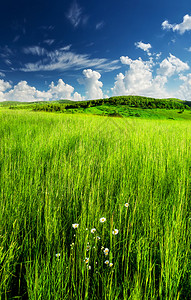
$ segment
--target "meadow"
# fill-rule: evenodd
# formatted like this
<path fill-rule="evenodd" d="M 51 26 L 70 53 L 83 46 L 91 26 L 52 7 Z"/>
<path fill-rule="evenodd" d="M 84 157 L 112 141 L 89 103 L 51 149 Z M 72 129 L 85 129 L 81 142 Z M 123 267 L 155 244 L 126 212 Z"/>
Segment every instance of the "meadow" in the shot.
<path fill-rule="evenodd" d="M 166 300 L 191 299 L 191 164 L 191 122 L 187 120 L 160 120 L 136 118 L 113 118 L 80 114 L 62 114 L 2 109 L 0 113 L 0 299 L 85 300 L 112 300 L 116 299 L 143 300 L 155 299 Z"/>

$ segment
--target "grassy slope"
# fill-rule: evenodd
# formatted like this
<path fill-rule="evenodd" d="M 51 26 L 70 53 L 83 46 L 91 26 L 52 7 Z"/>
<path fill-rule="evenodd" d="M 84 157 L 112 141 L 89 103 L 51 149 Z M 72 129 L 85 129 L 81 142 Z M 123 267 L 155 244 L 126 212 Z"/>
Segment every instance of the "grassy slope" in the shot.
<path fill-rule="evenodd" d="M 1 110 L 0 117 L 0 166 L 1 170 L 0 185 L 0 249 L 1 253 L 0 294 L 3 299 L 14 299 L 14 297 L 25 299 L 59 299 L 95 300 L 110 299 L 159 299 L 164 300 L 191 299 L 191 276 L 190 269 L 191 263 L 190 234 L 191 200 L 190 196 L 191 186 L 190 168 L 191 164 L 191 123 L 186 121 L 156 120 L 133 118 L 106 118 L 95 116 L 57 114 L 53 113 Z M 87 256 L 92 270 L 87 270 L 84 260 Z M 108 257 L 104 256 L 102 246 L 110 249 Z M 110 268 L 103 262 L 107 259 L 114 264 Z M 75 231 L 72 227 L 72 223 L 79 223 L 79 228 Z M 111 235 L 114 228 L 119 230 L 118 236 Z M 102 224 L 98 220 L 105 216 L 106 222 Z M 89 231 L 95 227 L 97 231 L 94 235 Z M 101 240 L 93 239 L 97 235 L 101 236 Z M 129 202 L 129 209 L 124 206 L 125 202 Z M 86 252 L 88 242 L 91 250 Z M 60 253 L 60 258 L 56 258 L 55 253 Z"/>
<path fill-rule="evenodd" d="M 180 113 L 180 110 L 159 109 L 148 109 L 134 108 L 130 108 L 124 105 L 118 106 L 101 105 L 101 106 L 87 108 L 83 110 L 81 110 L 81 112 L 89 114 L 106 115 L 112 114 L 116 112 L 120 115 L 124 117 L 128 117 L 132 118 L 136 117 L 138 118 L 140 117 L 146 119 L 170 119 L 181 120 L 185 119 L 187 120 L 191 120 L 191 111 L 187 110 L 183 111 L 185 112 Z"/>
<path fill-rule="evenodd" d="M 88 108 L 68 109 L 65 112 L 65 114 L 83 114 L 92 115 L 107 116 L 116 112 L 122 116 L 123 117 L 133 118 L 154 119 L 169 120 L 167 119 L 176 120 L 191 120 L 191 111 L 187 110 L 184 110 L 184 112 L 180 113 L 180 110 L 164 109 L 150 109 L 132 108 L 122 105 L 115 106 L 113 105 L 102 105 Z M 32 108 L 30 104 L 24 106 L 24 110 L 29 110 L 27 111 L 33 110 L 33 106 Z M 4 104 L 4 106 L 0 106 L 0 110 L 2 110 L 6 109 L 11 106 L 9 105 L 5 106 Z M 19 109 L 20 105 L 16 107 Z"/>
<path fill-rule="evenodd" d="M 28 102 L 12 101 L 2 101 L 4 102 L 0 102 L 0 108 L 2 105 L 2 107 L 6 106 L 4 107 L 15 106 L 22 106 L 24 105 L 29 107 L 34 104 L 39 105 L 47 103 L 49 103 L 51 102 L 45 101 L 40 101 L 32 102 Z M 74 101 L 69 100 L 59 100 L 57 101 L 52 101 L 51 103 L 70 103 Z"/>
<path fill-rule="evenodd" d="M 108 101 L 110 102 L 98 104 L 99 100 L 89 101 L 93 104 L 89 108 L 84 107 L 83 108 L 83 103 L 89 103 L 87 102 L 76 102 L 68 100 L 63 100 L 48 102 L 35 102 L 31 103 L 11 102 L 0 102 L 0 108 L 6 108 L 8 107 L 14 109 L 23 109 L 32 110 L 41 107 L 43 111 L 47 106 L 52 105 L 59 105 L 61 109 L 62 113 L 77 114 L 81 113 L 85 114 L 102 115 L 106 116 L 109 115 L 116 115 L 124 117 L 132 118 L 157 119 L 185 120 L 191 120 L 191 112 L 185 108 L 185 110 L 179 109 L 169 109 L 149 108 L 150 102 L 160 101 L 164 103 L 173 102 L 177 102 L 185 104 L 190 106 L 190 102 L 183 101 L 179 99 L 175 99 L 173 98 L 157 100 L 158 99 L 135 96 L 121 96 L 119 97 L 112 97 L 109 99 L 103 99 L 103 101 Z M 147 101 L 144 108 L 139 107 L 137 108 L 131 105 L 137 101 L 143 101 Z M 70 108 L 64 109 L 64 104 L 73 104 L 75 103 L 79 103 L 82 107 L 74 108 Z M 119 101 L 123 101 L 127 101 L 126 104 L 121 105 Z M 132 103 L 128 105 L 127 103 Z"/>

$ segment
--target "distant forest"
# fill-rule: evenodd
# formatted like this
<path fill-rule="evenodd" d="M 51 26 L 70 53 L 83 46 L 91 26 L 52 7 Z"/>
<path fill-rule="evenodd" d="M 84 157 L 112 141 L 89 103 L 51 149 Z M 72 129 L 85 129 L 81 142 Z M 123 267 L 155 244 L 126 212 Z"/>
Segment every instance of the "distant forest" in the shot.
<path fill-rule="evenodd" d="M 21 102 L 17 101 L 11 102 L 4 102 L 0 103 L 4 106 L 8 106 L 10 110 L 11 109 L 31 109 L 35 111 L 60 112 L 65 112 L 69 109 L 84 109 L 103 105 L 110 106 L 126 106 L 130 108 L 151 109 L 168 109 L 191 110 L 191 101 L 183 101 L 175 98 L 161 99 L 152 98 L 139 96 L 115 96 L 109 98 L 93 100 L 79 101 L 64 100 L 52 101 L 30 102 Z"/>
<path fill-rule="evenodd" d="M 125 105 L 129 107 L 132 107 L 146 109 L 180 109 L 178 110 L 190 109 L 189 102 L 183 101 L 176 99 L 159 99 L 137 96 L 118 96 L 102 99 L 85 101 L 81 101 L 65 103 L 64 100 L 58 101 L 53 103 L 49 102 L 44 103 L 33 104 L 33 109 L 37 111 L 47 111 L 51 112 L 58 111 L 63 112 L 69 109 L 88 108 L 103 105 L 113 105 L 111 106 Z"/>

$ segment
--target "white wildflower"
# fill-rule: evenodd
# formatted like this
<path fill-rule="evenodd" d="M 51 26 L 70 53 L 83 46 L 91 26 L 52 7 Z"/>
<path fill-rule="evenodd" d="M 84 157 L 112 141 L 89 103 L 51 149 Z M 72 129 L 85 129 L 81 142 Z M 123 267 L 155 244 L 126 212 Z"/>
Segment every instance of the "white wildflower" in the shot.
<path fill-rule="evenodd" d="M 76 224 L 72 224 L 72 226 L 74 229 L 78 228 L 79 224 L 75 223 Z"/>
<path fill-rule="evenodd" d="M 119 231 L 118 229 L 114 229 L 114 231 L 112 231 L 113 236 L 114 235 L 117 235 Z"/>
<path fill-rule="evenodd" d="M 100 222 L 103 223 L 107 220 L 105 219 L 107 218 L 103 217 L 101 219 L 100 217 Z"/>

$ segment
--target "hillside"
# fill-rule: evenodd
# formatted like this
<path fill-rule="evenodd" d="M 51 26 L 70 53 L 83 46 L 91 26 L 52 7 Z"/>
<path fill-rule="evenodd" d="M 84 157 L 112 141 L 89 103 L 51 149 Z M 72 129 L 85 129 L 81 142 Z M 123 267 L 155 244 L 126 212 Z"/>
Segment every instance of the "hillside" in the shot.
<path fill-rule="evenodd" d="M 184 119 L 191 120 L 191 114 L 190 109 L 191 103 L 187 101 L 182 100 L 173 98 L 165 99 L 161 99 L 151 98 L 139 96 L 118 96 L 102 99 L 83 101 L 60 100 L 51 102 L 29 102 L 25 103 L 15 102 L 4 102 L 1 104 L 5 107 L 9 107 L 9 109 L 26 109 L 35 111 L 56 112 L 61 113 L 74 114 L 78 113 L 116 117 L 135 117 L 157 119 Z"/>
<path fill-rule="evenodd" d="M 48 104 L 51 102 L 47 101 L 42 101 L 32 102 L 28 102 L 12 101 L 2 101 L 4 102 L 0 102 L 0 106 L 24 106 L 22 105 L 26 106 Z M 60 104 L 65 103 L 70 103 L 74 101 L 71 100 L 60 100 L 56 101 L 52 101 L 51 103 L 55 104 L 60 103 Z"/>

